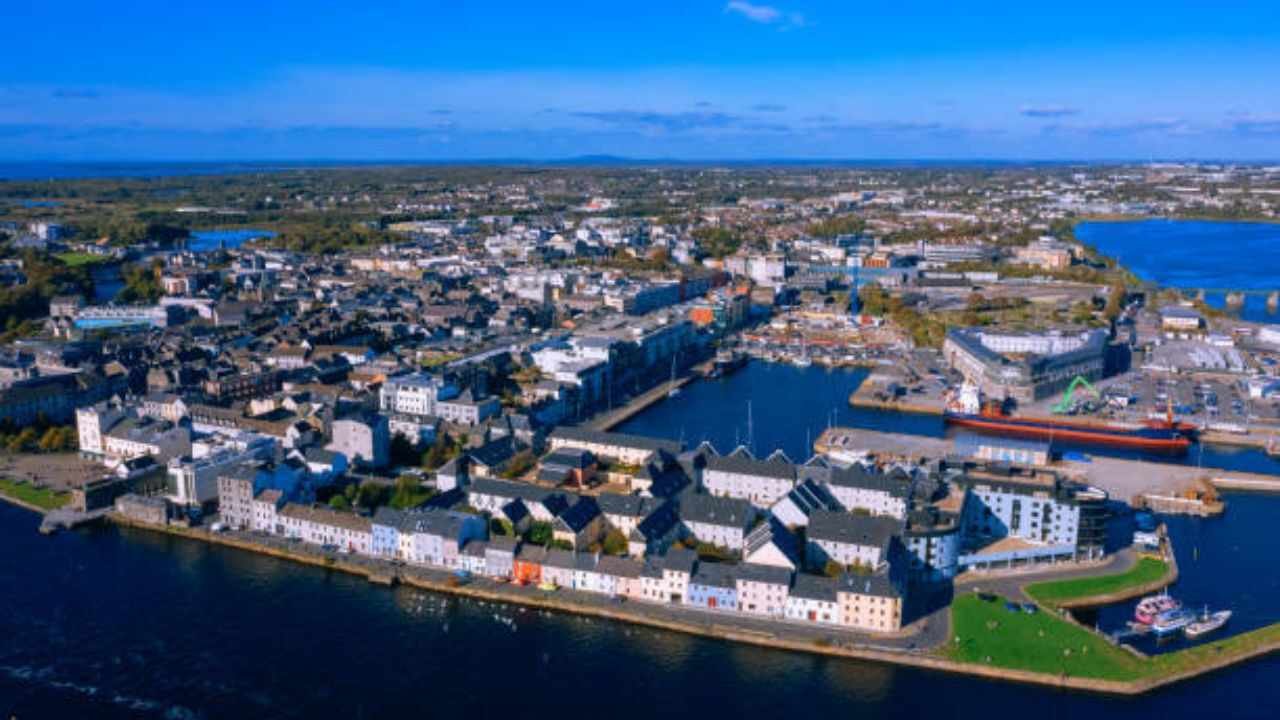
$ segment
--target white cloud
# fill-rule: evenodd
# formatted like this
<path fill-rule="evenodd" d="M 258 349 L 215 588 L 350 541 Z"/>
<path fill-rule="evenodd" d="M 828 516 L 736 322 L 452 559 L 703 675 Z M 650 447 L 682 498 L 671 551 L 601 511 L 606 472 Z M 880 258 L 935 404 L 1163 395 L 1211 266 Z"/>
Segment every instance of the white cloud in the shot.
<path fill-rule="evenodd" d="M 753 22 L 770 25 L 777 25 L 781 29 L 799 28 L 805 26 L 805 19 L 802 14 L 785 12 L 775 7 L 767 5 L 759 5 L 743 0 L 730 0 L 725 7 L 725 11 L 735 13 Z"/>

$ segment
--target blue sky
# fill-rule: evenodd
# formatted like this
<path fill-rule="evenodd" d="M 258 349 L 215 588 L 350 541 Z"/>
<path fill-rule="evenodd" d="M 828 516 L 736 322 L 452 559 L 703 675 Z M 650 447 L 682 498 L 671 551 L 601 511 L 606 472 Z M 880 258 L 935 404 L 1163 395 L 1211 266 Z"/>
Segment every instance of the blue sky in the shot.
<path fill-rule="evenodd" d="M 1089 2 L 1029 3 L 748 1 L 622 2 L 292 2 L 76 2 L 9 0 L 0 9 L 7 61 L 0 63 L 0 160 L 434 159 L 562 158 L 593 154 L 685 159 L 824 158 L 1160 159 L 1165 158 L 1280 159 L 1280 3 Z"/>

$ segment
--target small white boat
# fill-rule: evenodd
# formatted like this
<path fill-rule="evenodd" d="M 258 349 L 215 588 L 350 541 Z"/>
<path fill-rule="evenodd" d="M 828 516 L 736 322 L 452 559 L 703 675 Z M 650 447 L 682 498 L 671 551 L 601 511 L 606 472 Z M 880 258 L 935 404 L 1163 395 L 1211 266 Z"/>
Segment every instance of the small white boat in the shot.
<path fill-rule="evenodd" d="M 1223 610 L 1210 614 L 1206 612 L 1197 620 L 1188 624 L 1184 629 L 1185 636 L 1192 639 L 1202 636 L 1220 629 L 1228 622 L 1232 615 L 1231 610 Z"/>
<path fill-rule="evenodd" d="M 1164 636 L 1185 628 L 1195 620 L 1196 616 L 1193 612 L 1180 609 L 1172 609 L 1164 612 L 1157 616 L 1151 626 L 1154 633 L 1158 636 Z"/>

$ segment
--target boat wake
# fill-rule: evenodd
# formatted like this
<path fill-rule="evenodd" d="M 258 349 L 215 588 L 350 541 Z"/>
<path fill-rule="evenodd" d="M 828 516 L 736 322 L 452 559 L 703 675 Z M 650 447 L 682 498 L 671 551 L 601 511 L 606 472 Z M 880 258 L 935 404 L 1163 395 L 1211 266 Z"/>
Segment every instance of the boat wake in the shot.
<path fill-rule="evenodd" d="M 71 693 L 87 698 L 94 699 L 120 707 L 135 713 L 148 713 L 171 720 L 194 720 L 199 716 L 195 711 L 181 706 L 171 705 L 158 701 L 113 692 L 101 687 L 57 678 L 52 667 L 39 668 L 28 666 L 14 666 L 0 665 L 0 674 L 11 680 L 39 687 Z"/>

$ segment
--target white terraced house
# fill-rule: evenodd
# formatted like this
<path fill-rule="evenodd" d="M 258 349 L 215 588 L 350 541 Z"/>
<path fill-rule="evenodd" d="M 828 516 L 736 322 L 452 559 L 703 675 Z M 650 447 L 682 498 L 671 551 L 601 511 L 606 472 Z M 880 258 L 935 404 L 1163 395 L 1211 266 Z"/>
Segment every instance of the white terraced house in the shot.
<path fill-rule="evenodd" d="M 743 450 L 729 455 L 708 457 L 702 476 L 703 486 L 708 494 L 745 500 L 761 509 L 767 509 L 790 492 L 796 483 L 795 466 L 786 462 L 771 460 L 756 460 Z"/>

